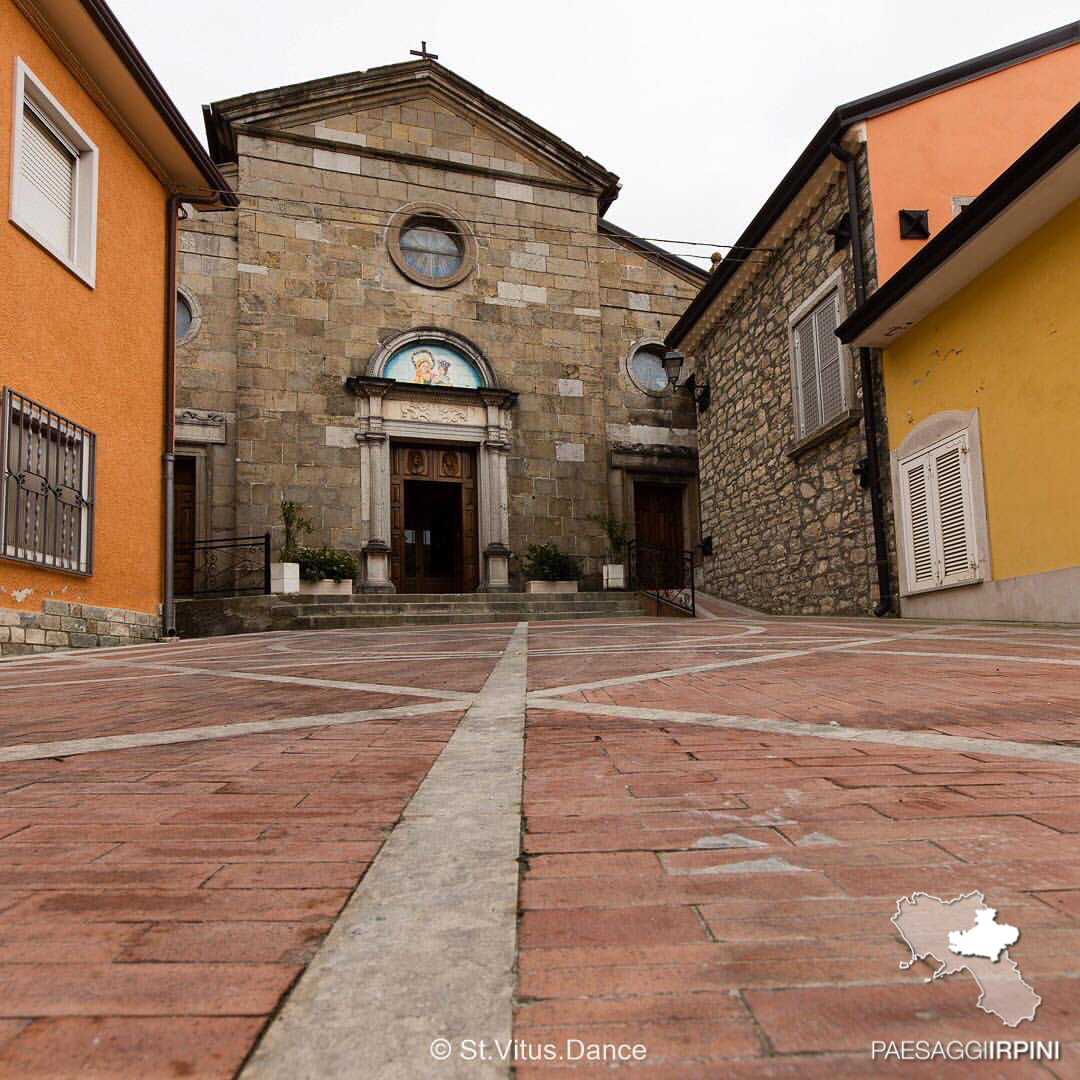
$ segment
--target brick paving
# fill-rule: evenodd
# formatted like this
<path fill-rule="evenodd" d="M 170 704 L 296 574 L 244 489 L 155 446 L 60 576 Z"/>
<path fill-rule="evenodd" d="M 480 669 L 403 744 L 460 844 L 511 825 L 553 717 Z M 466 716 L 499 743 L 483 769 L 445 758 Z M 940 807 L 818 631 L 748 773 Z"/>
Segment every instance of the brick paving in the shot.
<path fill-rule="evenodd" d="M 634 1073 L 653 1077 L 1080 1076 L 1080 634 L 1063 629 L 723 616 L 708 619 L 530 624 L 515 1036 L 526 1043 L 644 1043 L 649 1052 Z M 30 760 L 0 762 L 0 1077 L 236 1076 L 503 653 L 513 627 L 475 627 L 273 634 L 0 663 L 0 747 L 20 747 Z M 1009 953 L 1042 1000 L 1035 1021 L 1012 1029 L 975 1007 L 979 988 L 963 972 L 928 984 L 929 964 L 900 968 L 910 953 L 890 922 L 898 898 L 921 890 L 947 899 L 977 889 L 1022 936 Z M 1061 1040 L 1061 1061 L 925 1064 L 870 1062 L 872 1040 Z M 127 745 L 123 737 L 185 729 L 187 743 Z M 76 755 L 56 753 L 53 741 L 121 737 Z M 203 739 L 203 726 L 254 722 L 259 731 Z M 517 1076 L 557 1075 L 556 1068 L 519 1059 Z M 573 1075 L 609 1075 L 610 1067 L 580 1063 Z M 416 1076 L 455 1074 L 428 1061 Z"/>

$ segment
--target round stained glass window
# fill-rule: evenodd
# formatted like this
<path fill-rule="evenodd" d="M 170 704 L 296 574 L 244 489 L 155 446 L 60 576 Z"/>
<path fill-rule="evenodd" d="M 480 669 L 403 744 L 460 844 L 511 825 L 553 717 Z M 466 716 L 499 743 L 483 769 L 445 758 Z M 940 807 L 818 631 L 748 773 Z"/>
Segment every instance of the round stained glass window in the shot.
<path fill-rule="evenodd" d="M 629 362 L 628 370 L 632 380 L 641 390 L 647 393 L 657 395 L 667 392 L 671 383 L 662 365 L 662 358 L 659 351 L 647 347 L 636 350 Z"/>
<path fill-rule="evenodd" d="M 400 248 L 402 257 L 408 266 L 418 274 L 431 279 L 441 280 L 453 277 L 461 269 L 463 261 L 462 246 L 456 235 L 445 223 L 420 219 L 409 224 L 401 231 Z"/>
<path fill-rule="evenodd" d="M 175 324 L 175 337 L 179 341 L 185 338 L 191 330 L 193 315 L 191 307 L 184 295 L 178 291 L 176 301 Z"/>

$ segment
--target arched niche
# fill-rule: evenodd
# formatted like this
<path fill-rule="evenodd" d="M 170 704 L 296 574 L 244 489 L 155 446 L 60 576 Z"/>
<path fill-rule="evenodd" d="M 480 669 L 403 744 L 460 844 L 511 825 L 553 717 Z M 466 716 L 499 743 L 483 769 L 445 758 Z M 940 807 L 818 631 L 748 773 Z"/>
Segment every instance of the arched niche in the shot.
<path fill-rule="evenodd" d="M 366 375 L 414 386 L 449 387 L 474 390 L 495 389 L 498 385 L 493 369 L 478 348 L 462 336 L 435 328 L 417 328 L 395 337 L 382 344 L 370 360 Z"/>

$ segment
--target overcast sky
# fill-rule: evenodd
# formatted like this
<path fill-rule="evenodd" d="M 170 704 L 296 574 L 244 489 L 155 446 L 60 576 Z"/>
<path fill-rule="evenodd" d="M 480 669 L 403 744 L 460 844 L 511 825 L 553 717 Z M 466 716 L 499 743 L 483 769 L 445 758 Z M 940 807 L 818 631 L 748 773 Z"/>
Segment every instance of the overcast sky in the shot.
<path fill-rule="evenodd" d="M 1077 16 L 1076 0 L 929 0 L 860 4 L 830 0 L 701 0 L 624 1 L 548 0 L 531 4 L 467 0 L 186 0 L 178 6 L 154 0 L 111 0 L 113 9 L 195 131 L 204 138 L 200 105 L 234 95 L 406 60 L 424 37 L 443 64 L 547 128 L 621 177 L 623 191 L 609 212 L 611 220 L 643 236 L 721 244 L 735 239 L 835 105 L 1066 23 Z"/>

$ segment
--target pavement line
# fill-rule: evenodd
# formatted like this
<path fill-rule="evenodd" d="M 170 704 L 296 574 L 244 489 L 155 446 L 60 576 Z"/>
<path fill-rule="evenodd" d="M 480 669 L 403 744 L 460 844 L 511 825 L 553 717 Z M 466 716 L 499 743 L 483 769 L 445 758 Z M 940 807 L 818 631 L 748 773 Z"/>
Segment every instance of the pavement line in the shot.
<path fill-rule="evenodd" d="M 331 931 L 241 1074 L 241 1080 L 320 1080 L 327 1077 L 415 1080 L 419 1077 L 509 1077 L 511 1061 L 433 1060 L 429 1047 L 436 1038 L 456 1042 L 465 1036 L 510 1041 L 514 977 L 528 623 L 520 622 L 479 695 L 436 760 Z"/>
<path fill-rule="evenodd" d="M 1047 743 L 1023 743 L 976 737 L 831 725 L 737 715 L 725 715 L 554 699 L 530 693 L 527 700 L 527 707 L 631 719 L 706 726 L 805 737 L 815 737 L 850 742 L 873 742 L 911 748 L 938 749 L 958 753 L 974 753 L 1026 758 L 1066 764 L 1080 764 L 1080 748 L 1064 747 Z"/>
<path fill-rule="evenodd" d="M 805 649 L 787 650 L 732 660 L 712 662 L 633 675 L 613 677 L 592 682 L 551 687 L 533 692 L 532 696 L 551 696 L 571 692 L 579 692 L 613 686 L 653 681 L 733 667 L 759 664 L 827 652 L 853 649 L 861 646 L 886 644 L 907 638 L 927 636 L 927 631 L 920 630 L 905 634 L 859 639 Z"/>
<path fill-rule="evenodd" d="M 422 704 L 376 709 L 273 719 L 198 727 L 50 742 L 21 744 L 0 748 L 0 763 L 61 757 L 141 747 L 189 743 L 317 727 L 335 726 L 368 721 L 408 719 L 439 713 L 452 713 L 462 708 L 462 704 L 452 701 L 440 701 Z"/>
<path fill-rule="evenodd" d="M 211 676 L 228 679 L 298 685 L 427 698 L 437 696 L 449 702 L 470 703 L 475 695 L 468 693 L 450 690 L 426 690 L 412 686 L 403 686 L 319 679 L 296 676 L 277 675 L 187 666 L 180 664 L 171 665 L 147 663 L 140 665 L 141 669 L 170 672 L 175 674 Z M 108 661 L 97 661 L 98 666 L 110 666 Z"/>
<path fill-rule="evenodd" d="M 862 652 L 884 655 L 904 656 L 1008 662 L 1065 666 L 1080 666 L 1080 659 L 1074 659 L 1054 657 L 1022 656 L 1006 654 L 943 652 L 865 648 Z"/>

